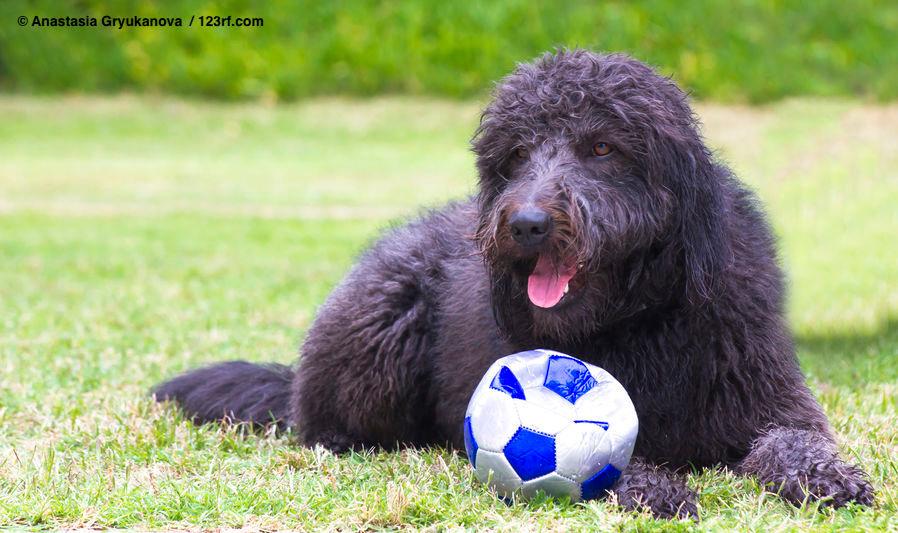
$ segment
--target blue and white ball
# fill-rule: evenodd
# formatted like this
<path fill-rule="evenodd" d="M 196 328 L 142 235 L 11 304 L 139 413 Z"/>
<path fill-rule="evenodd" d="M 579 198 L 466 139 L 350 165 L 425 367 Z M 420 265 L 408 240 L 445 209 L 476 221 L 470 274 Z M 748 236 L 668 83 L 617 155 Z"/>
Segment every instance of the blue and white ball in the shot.
<path fill-rule="evenodd" d="M 465 446 L 477 478 L 492 487 L 504 498 L 517 493 L 527 499 L 540 490 L 552 496 L 567 495 L 574 501 L 596 498 L 613 485 L 629 462 L 638 432 L 638 419 L 633 405 L 623 386 L 604 370 L 562 353 L 541 349 L 517 353 L 501 358 L 491 366 L 475 390 L 467 408 L 464 424 Z"/>

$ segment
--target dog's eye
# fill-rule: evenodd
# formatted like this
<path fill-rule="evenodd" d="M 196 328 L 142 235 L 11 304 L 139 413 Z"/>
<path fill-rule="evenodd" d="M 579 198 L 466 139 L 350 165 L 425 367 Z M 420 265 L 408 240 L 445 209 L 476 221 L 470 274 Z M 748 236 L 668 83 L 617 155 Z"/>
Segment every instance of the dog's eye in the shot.
<path fill-rule="evenodd" d="M 514 150 L 514 156 L 519 159 L 523 159 L 527 158 L 529 154 L 527 149 L 523 147 L 519 147 Z"/>
<path fill-rule="evenodd" d="M 614 149 L 607 143 L 603 142 L 599 142 L 593 145 L 593 153 L 597 156 L 601 157 L 609 155 Z"/>

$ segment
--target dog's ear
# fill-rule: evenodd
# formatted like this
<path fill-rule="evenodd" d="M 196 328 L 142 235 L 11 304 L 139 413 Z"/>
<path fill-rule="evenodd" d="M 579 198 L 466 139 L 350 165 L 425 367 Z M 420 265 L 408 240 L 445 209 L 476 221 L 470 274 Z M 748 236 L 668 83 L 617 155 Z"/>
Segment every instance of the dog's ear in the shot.
<path fill-rule="evenodd" d="M 659 125 L 655 129 L 649 153 L 652 178 L 673 192 L 677 202 L 672 238 L 677 247 L 685 277 L 687 296 L 692 303 L 701 303 L 713 298 L 724 271 L 730 262 L 731 252 L 725 226 L 723 190 L 726 171 L 714 164 L 710 153 L 702 141 L 694 125 L 679 124 L 675 127 Z"/>

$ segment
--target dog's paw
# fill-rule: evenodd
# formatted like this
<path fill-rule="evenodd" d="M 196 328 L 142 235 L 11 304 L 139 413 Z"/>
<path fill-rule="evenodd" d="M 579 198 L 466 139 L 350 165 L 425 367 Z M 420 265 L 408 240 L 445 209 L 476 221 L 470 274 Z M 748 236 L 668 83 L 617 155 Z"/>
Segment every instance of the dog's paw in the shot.
<path fill-rule="evenodd" d="M 688 486 L 683 478 L 666 469 L 637 462 L 631 464 L 618 482 L 610 491 L 616 497 L 618 504 L 629 510 L 640 511 L 647 508 L 655 517 L 668 519 L 673 518 L 698 518 L 696 495 Z"/>
<path fill-rule="evenodd" d="M 757 439 L 748 455 L 738 467 L 742 473 L 756 476 L 767 490 L 778 494 L 795 505 L 801 505 L 807 501 L 818 501 L 824 506 L 840 507 L 853 502 L 870 506 L 874 499 L 874 490 L 861 469 L 840 459 L 833 444 L 826 435 L 802 430 L 778 428 Z"/>
<path fill-rule="evenodd" d="M 823 506 L 842 507 L 852 502 L 871 506 L 874 500 L 875 492 L 862 470 L 855 466 L 836 459 L 814 464 L 808 472 L 768 482 L 768 489 L 775 492 L 794 504 L 799 505 L 806 501 L 819 501 Z"/>

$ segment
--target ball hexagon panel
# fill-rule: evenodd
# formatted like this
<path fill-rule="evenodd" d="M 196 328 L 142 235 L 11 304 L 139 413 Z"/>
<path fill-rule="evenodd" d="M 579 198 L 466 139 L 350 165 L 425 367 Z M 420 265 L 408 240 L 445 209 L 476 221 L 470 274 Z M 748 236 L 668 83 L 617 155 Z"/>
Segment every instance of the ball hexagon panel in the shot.
<path fill-rule="evenodd" d="M 479 401 L 470 408 L 469 415 L 472 436 L 479 449 L 483 449 L 496 452 L 501 451 L 519 428 L 520 424 L 514 401 L 507 393 L 491 389 L 486 389 L 481 392 Z"/>
<path fill-rule="evenodd" d="M 535 405 L 555 413 L 558 418 L 568 421 L 574 421 L 576 412 L 575 406 L 570 403 L 554 392 L 540 385 L 532 387 L 525 388 L 525 394 L 527 398 L 526 406 L 531 406 Z"/>
<path fill-rule="evenodd" d="M 635 420 L 635 411 L 629 398 L 622 386 L 615 382 L 601 382 L 587 393 L 581 396 L 574 406 L 575 413 L 574 418 L 578 420 L 600 420 L 606 422 L 610 425 L 618 425 L 622 422 L 628 424 Z"/>
<path fill-rule="evenodd" d="M 522 427 L 515 434 L 504 448 L 503 453 L 511 466 L 523 481 L 531 480 L 555 471 L 556 462 L 555 441 L 553 437 L 532 431 Z"/>
<path fill-rule="evenodd" d="M 584 482 L 594 475 L 604 467 L 612 451 L 611 440 L 603 427 L 598 424 L 587 422 L 571 423 L 556 436 L 556 472 L 579 483 Z"/>
<path fill-rule="evenodd" d="M 607 423 L 609 440 L 611 447 L 610 463 L 621 469 L 627 464 L 632 454 L 638 430 L 638 418 L 632 403 L 621 385 L 615 381 L 601 381 L 594 389 L 579 399 L 575 407 L 574 420 L 587 420 Z"/>
<path fill-rule="evenodd" d="M 566 427 L 572 422 L 571 418 L 573 414 L 572 410 L 561 410 L 548 407 L 534 400 L 534 397 L 540 396 L 540 392 L 531 392 L 531 401 L 514 401 L 520 420 L 521 426 L 535 431 L 549 435 L 554 435 Z M 555 394 L 550 392 L 547 394 Z"/>
<path fill-rule="evenodd" d="M 510 368 L 523 388 L 528 388 L 543 384 L 545 376 L 545 365 L 549 355 L 540 350 L 530 350 L 501 358 L 502 364 Z"/>
<path fill-rule="evenodd" d="M 604 491 L 612 487 L 619 478 L 621 474 L 619 470 L 609 463 L 600 471 L 582 483 L 581 488 L 582 498 L 586 500 L 593 499 L 603 495 Z"/>
<path fill-rule="evenodd" d="M 609 463 L 619 469 L 624 469 L 629 462 L 632 455 L 635 444 L 635 435 L 632 439 L 629 437 L 614 433 L 609 433 L 609 440 L 611 448 Z"/>
<path fill-rule="evenodd" d="M 507 367 L 512 373 L 522 388 L 543 384 L 545 372 L 545 361 L 549 356 L 537 350 L 532 350 L 503 357 L 493 363 L 486 372 L 472 394 L 472 398 L 480 395 L 484 389 L 491 388 L 496 377 L 503 367 Z M 465 416 L 470 416 L 470 404 Z"/>
<path fill-rule="evenodd" d="M 572 501 L 579 501 L 581 494 L 581 489 L 580 484 L 564 477 L 555 472 L 546 475 L 523 483 L 521 489 L 522 495 L 527 498 L 532 498 L 538 491 L 542 491 L 549 495 L 557 496 L 564 495 L 568 495 Z"/>
<path fill-rule="evenodd" d="M 476 461 L 479 467 L 475 470 L 475 474 L 480 481 L 484 483 L 490 483 L 501 496 L 509 496 L 521 487 L 522 481 L 502 453 L 492 452 L 481 449 L 477 451 Z"/>
<path fill-rule="evenodd" d="M 584 363 L 571 357 L 560 355 L 550 355 L 548 362 L 543 386 L 553 391 L 574 405 L 579 398 L 588 392 L 596 385 L 596 381 Z"/>

